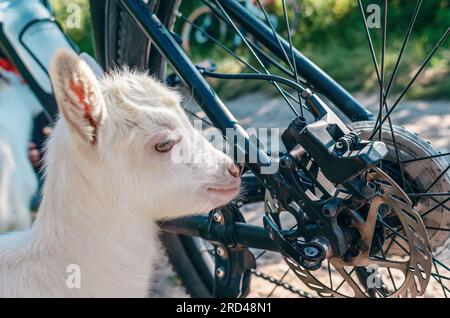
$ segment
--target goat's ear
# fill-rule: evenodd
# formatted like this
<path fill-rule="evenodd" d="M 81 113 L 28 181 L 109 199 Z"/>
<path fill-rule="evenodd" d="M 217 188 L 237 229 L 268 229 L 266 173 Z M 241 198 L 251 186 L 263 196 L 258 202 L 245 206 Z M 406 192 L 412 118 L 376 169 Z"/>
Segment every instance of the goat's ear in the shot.
<path fill-rule="evenodd" d="M 105 114 L 105 103 L 96 77 L 89 66 L 75 54 L 67 50 L 59 50 L 55 55 L 50 66 L 50 76 L 58 106 L 72 133 L 83 142 L 95 145 L 98 140 L 98 132 Z"/>

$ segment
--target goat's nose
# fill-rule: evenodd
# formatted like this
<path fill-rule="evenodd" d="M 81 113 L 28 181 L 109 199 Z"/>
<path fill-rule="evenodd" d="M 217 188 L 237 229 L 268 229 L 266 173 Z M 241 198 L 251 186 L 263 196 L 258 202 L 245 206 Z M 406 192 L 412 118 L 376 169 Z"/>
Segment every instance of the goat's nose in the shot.
<path fill-rule="evenodd" d="M 236 177 L 236 178 L 240 176 L 240 169 L 234 164 L 232 164 L 229 168 L 228 170 L 230 174 L 234 177 Z"/>

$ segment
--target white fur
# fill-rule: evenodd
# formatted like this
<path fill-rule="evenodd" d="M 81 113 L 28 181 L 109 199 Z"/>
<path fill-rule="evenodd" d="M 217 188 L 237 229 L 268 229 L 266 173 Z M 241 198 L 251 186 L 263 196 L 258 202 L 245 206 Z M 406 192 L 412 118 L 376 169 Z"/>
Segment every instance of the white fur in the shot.
<path fill-rule="evenodd" d="M 208 188 L 238 188 L 240 182 L 231 159 L 215 149 L 193 128 L 179 105 L 180 100 L 177 94 L 148 76 L 127 71 L 114 74 L 98 82 L 86 63 L 67 51 L 60 51 L 51 64 L 51 77 L 61 114 L 49 142 L 46 158 L 46 177 L 42 202 L 38 217 L 31 230 L 3 236 L 0 240 L 0 297 L 144 297 L 148 295 L 149 284 L 153 278 L 152 264 L 162 252 L 158 240 L 155 220 L 208 211 L 231 200 L 239 191 L 211 192 Z M 171 151 L 177 151 L 182 146 L 190 147 L 215 164 L 173 163 L 169 154 L 155 151 L 155 144 L 175 134 L 179 128 L 184 128 L 182 141 L 176 144 Z M 80 84 L 86 94 L 85 101 L 92 105 L 91 114 L 98 127 L 97 131 L 86 119 L 80 103 L 70 89 L 70 81 Z M 68 288 L 66 281 L 70 274 L 65 271 L 71 263 L 81 267 L 81 288 Z"/>
<path fill-rule="evenodd" d="M 0 232 L 28 229 L 31 224 L 31 213 L 30 208 L 31 200 L 38 187 L 38 182 L 28 157 L 28 146 L 32 131 L 33 123 L 33 117 L 41 111 L 41 105 L 32 93 L 28 86 L 21 82 L 20 77 L 10 72 L 0 70 L 3 79 L 0 79 Z"/>

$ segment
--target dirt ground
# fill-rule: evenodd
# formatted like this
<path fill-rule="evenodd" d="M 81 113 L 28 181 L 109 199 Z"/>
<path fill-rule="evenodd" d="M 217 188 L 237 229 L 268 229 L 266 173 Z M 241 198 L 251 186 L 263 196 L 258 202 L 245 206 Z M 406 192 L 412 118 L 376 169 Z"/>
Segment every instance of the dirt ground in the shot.
<path fill-rule="evenodd" d="M 397 110 L 393 114 L 393 123 L 418 134 L 430 142 L 434 147 L 442 152 L 450 152 L 450 101 L 406 101 L 399 105 Z M 246 127 L 254 125 L 258 127 L 284 127 L 292 118 L 292 113 L 282 99 L 276 98 L 269 98 L 261 93 L 248 95 L 227 103 L 231 111 L 240 121 Z M 188 297 L 185 290 L 165 257 L 160 262 L 158 268 L 158 279 L 153 288 L 152 297 Z M 258 270 L 279 279 L 285 274 L 288 266 L 279 255 L 272 253 L 267 253 L 258 259 Z M 254 277 L 252 281 L 252 292 L 250 296 L 257 297 L 265 297 L 273 291 L 273 297 L 296 297 L 296 295 L 282 288 L 274 289 L 274 285 L 262 279 Z M 357 95 L 358 100 L 376 114 L 378 107 L 377 97 L 361 95 Z M 426 297 L 438 297 L 442 296 L 442 290 L 433 278 L 426 292 Z M 291 271 L 285 276 L 285 281 L 297 287 L 303 286 Z M 450 251 L 447 249 L 440 254 L 438 259 L 448 266 L 450 262 Z M 250 218 L 258 219 L 259 223 L 262 206 L 256 206 L 253 211 L 248 211 Z M 327 271 L 321 270 L 316 273 L 320 277 L 328 275 Z M 196 105 L 189 105 L 189 109 L 201 113 Z M 448 272 L 440 275 L 450 276 Z"/>

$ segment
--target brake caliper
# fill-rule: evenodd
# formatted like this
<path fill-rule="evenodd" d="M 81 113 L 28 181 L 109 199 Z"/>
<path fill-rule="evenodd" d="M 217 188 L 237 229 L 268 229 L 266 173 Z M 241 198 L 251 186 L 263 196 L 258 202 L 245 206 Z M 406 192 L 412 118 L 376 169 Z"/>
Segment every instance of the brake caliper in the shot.
<path fill-rule="evenodd" d="M 343 256 L 348 250 L 351 238 L 338 223 L 338 217 L 341 212 L 348 204 L 339 192 L 336 185 L 342 184 L 351 191 L 345 195 L 357 194 L 361 202 L 371 199 L 363 193 L 364 184 L 357 181 L 357 177 L 380 162 L 387 155 L 387 149 L 384 143 L 376 141 L 363 141 L 336 116 L 320 98 L 306 89 L 302 94 L 306 104 L 316 120 L 308 124 L 304 117 L 296 117 L 282 135 L 282 140 L 287 150 L 286 154 L 281 157 L 279 170 L 281 177 L 280 184 L 274 185 L 271 191 L 274 200 L 278 201 L 283 210 L 294 216 L 297 222 L 296 235 L 287 236 L 280 222 L 277 211 L 269 211 L 265 223 L 273 239 L 285 254 L 290 256 L 306 268 L 314 269 L 319 267 L 323 259 L 332 255 L 336 257 Z M 304 251 L 312 251 L 313 247 L 318 249 L 318 255 L 310 256 Z M 300 236 L 304 238 L 304 242 L 296 240 Z"/>

